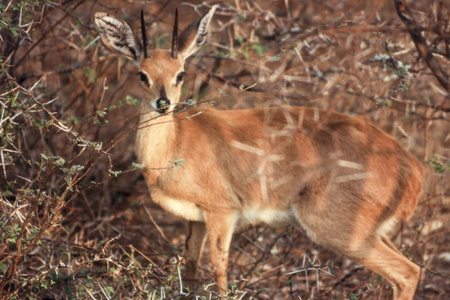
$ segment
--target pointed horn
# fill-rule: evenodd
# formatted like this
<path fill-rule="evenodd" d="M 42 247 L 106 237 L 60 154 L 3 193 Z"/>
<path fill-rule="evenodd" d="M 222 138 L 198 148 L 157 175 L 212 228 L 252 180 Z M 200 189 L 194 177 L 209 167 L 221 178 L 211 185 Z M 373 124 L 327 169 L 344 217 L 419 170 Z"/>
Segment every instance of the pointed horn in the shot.
<path fill-rule="evenodd" d="M 177 43 L 178 37 L 177 37 L 178 19 L 178 12 L 176 7 L 175 14 L 175 18 L 173 31 L 172 42 L 172 49 L 171 54 L 174 59 L 178 58 L 177 57 L 178 50 L 177 47 Z"/>
<path fill-rule="evenodd" d="M 141 25 L 142 33 L 143 45 L 144 57 L 146 58 L 150 58 L 147 51 L 147 36 L 144 19 L 144 14 L 142 9 L 141 11 Z"/>

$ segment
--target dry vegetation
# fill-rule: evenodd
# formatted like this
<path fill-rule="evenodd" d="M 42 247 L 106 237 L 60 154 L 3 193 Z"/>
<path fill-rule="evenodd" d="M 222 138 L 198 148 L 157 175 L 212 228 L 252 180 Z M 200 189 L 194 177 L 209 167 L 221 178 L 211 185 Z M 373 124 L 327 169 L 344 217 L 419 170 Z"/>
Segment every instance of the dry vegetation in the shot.
<path fill-rule="evenodd" d="M 396 241 L 402 252 L 424 269 L 415 299 L 448 299 L 450 292 L 450 194 L 449 185 L 450 109 L 449 92 L 419 55 L 408 31 L 396 13 L 394 1 L 320 0 L 297 1 L 289 0 L 158 1 L 120 0 L 13 1 L 2 0 L 0 20 L 1 37 L 0 46 L 0 297 L 7 299 L 142 299 L 182 298 L 184 225 L 182 220 L 166 213 L 150 201 L 144 181 L 134 162 L 133 144 L 140 103 L 140 89 L 133 63 L 108 54 L 100 44 L 93 20 L 94 12 L 103 11 L 125 18 L 139 32 L 139 11 L 144 8 L 152 47 L 169 47 L 174 8 L 180 10 L 180 27 L 186 26 L 214 3 L 220 4 L 213 21 L 209 42 L 189 63 L 182 98 L 210 102 L 217 108 L 236 108 L 263 106 L 274 102 L 317 107 L 366 117 L 392 135 L 422 162 L 427 171 L 423 195 L 413 218 Z M 271 228 L 260 225 L 236 232 L 232 243 L 229 272 L 234 299 L 389 299 L 392 290 L 384 279 L 312 243 L 299 227 Z M 449 1 L 420 0 L 407 2 L 429 47 L 444 75 L 450 73 L 450 48 Z M 202 286 L 196 293 L 202 299 L 215 298 L 213 271 L 206 252 L 199 275 Z"/>

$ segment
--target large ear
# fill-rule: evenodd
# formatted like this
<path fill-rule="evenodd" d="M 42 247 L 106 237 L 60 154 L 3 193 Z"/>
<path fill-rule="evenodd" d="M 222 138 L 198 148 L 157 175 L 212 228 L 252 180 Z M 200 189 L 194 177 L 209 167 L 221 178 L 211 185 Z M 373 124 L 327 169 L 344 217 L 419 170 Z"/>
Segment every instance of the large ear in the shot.
<path fill-rule="evenodd" d="M 130 27 L 126 22 L 121 19 L 114 17 L 102 12 L 97 12 L 95 15 L 95 23 L 101 30 L 100 36 L 105 47 L 112 52 L 126 57 L 138 63 L 140 59 L 142 51 L 140 42 L 137 40 Z"/>
<path fill-rule="evenodd" d="M 185 59 L 197 51 L 206 40 L 205 36 L 207 34 L 210 22 L 214 13 L 216 9 L 217 5 L 214 5 L 204 16 L 191 24 L 181 33 L 178 39 L 178 53 Z"/>

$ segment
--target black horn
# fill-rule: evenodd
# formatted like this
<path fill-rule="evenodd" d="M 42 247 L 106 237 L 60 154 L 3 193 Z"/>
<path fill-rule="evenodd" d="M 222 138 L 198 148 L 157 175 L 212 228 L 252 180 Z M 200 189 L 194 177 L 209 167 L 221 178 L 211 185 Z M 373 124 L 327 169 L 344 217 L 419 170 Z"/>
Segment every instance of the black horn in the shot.
<path fill-rule="evenodd" d="M 176 59 L 178 50 L 177 47 L 177 37 L 178 19 L 178 12 L 176 8 L 175 13 L 175 18 L 173 30 L 172 43 L 172 49 L 171 54 L 174 59 Z"/>
<path fill-rule="evenodd" d="M 147 51 L 147 36 L 144 19 L 144 14 L 142 9 L 141 11 L 141 27 L 142 31 L 143 47 L 144 57 L 146 58 L 150 58 Z"/>

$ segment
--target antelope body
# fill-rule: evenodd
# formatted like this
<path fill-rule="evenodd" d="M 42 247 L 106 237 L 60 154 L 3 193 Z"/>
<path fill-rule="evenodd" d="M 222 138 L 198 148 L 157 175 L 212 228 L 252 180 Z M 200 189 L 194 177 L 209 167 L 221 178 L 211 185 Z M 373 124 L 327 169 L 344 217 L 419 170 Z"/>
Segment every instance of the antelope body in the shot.
<path fill-rule="evenodd" d="M 145 27 L 142 19 L 143 47 L 125 21 L 104 13 L 97 13 L 94 20 L 101 31 L 102 42 L 110 50 L 133 60 L 138 68 L 144 91 L 144 104 L 136 144 L 138 161 L 151 170 L 144 171 L 144 176 L 149 187 L 152 199 L 168 211 L 189 220 L 189 232 L 186 243 L 187 277 L 194 278 L 205 240 L 208 234 L 212 264 L 216 267 L 217 283 L 221 293 L 226 293 L 228 254 L 233 231 L 237 226 L 260 222 L 280 224 L 300 223 L 312 240 L 367 267 L 385 277 L 393 286 L 395 299 L 412 299 L 419 278 L 420 268 L 401 254 L 386 236 L 396 222 L 408 220 L 412 215 L 421 192 L 422 166 L 391 137 L 361 118 L 311 108 L 274 106 L 261 109 L 235 110 L 216 110 L 212 108 L 192 107 L 178 115 L 175 108 L 179 103 L 185 62 L 205 41 L 205 36 L 216 7 L 214 6 L 204 16 L 190 25 L 178 36 L 175 22 L 171 51 L 161 50 L 147 51 Z M 180 159 L 184 159 L 184 166 L 174 169 L 171 164 Z"/>

